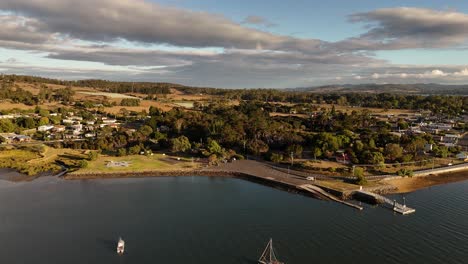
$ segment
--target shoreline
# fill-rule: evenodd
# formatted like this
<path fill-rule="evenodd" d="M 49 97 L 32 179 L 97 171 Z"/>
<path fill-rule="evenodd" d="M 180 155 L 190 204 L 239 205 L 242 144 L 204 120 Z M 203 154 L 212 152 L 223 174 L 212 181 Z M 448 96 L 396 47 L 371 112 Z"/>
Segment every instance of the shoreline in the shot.
<path fill-rule="evenodd" d="M 80 173 L 78 172 L 68 173 L 62 176 L 63 179 L 70 180 L 110 179 L 125 178 L 161 177 L 179 177 L 194 176 L 217 177 L 234 177 L 256 182 L 262 182 L 264 185 L 266 181 L 255 176 L 245 173 L 232 171 L 218 170 L 173 170 L 171 171 L 152 171 L 130 172 L 89 173 Z M 408 193 L 438 185 L 440 185 L 468 180 L 468 170 L 463 170 L 461 171 L 451 172 L 436 174 L 431 174 L 423 176 L 388 178 L 381 180 L 382 183 L 394 187 L 394 191 L 390 191 L 387 193 Z M 266 185 L 272 186 L 272 183 Z"/>
<path fill-rule="evenodd" d="M 444 173 L 436 174 L 430 174 L 425 176 L 409 177 L 403 177 L 391 179 L 385 179 L 384 181 L 385 183 L 395 187 L 397 189 L 393 193 L 410 193 L 419 190 L 425 189 L 434 186 L 442 185 L 451 183 L 460 182 L 468 180 L 468 170 L 463 170 L 461 171 Z"/>
<path fill-rule="evenodd" d="M 193 170 L 154 170 L 131 172 L 101 172 L 93 173 L 89 172 L 81 173 L 78 171 L 66 173 L 58 177 L 67 180 L 81 180 L 104 179 L 133 178 L 160 177 L 181 177 L 194 176 L 217 177 L 233 177 L 259 183 L 280 189 L 297 192 L 298 190 L 287 184 L 278 184 L 278 182 L 269 182 L 266 180 L 247 173 L 228 170 L 204 169 L 197 169 Z M 395 189 L 386 193 L 408 193 L 433 186 L 468 180 L 468 170 L 462 170 L 460 171 L 435 174 L 430 174 L 423 176 L 386 178 L 379 181 Z M 4 180 L 8 180 L 14 182 L 21 181 L 21 179 L 12 179 L 13 177 L 3 177 Z M 27 180 L 34 180 L 35 178 Z"/>

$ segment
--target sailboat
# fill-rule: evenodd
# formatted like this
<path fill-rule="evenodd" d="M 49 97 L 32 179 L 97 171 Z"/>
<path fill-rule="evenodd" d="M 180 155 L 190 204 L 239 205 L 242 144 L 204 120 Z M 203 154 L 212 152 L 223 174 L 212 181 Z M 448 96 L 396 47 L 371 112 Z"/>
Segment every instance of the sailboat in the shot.
<path fill-rule="evenodd" d="M 284 264 L 284 263 L 279 261 L 276 257 L 275 253 L 274 252 L 272 239 L 270 239 L 266 247 L 258 261 L 259 263 L 264 264 Z"/>

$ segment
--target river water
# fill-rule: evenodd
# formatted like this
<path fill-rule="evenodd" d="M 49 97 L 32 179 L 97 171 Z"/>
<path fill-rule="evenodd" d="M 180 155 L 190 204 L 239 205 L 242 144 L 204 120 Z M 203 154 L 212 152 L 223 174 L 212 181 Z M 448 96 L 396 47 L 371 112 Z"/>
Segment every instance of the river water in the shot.
<path fill-rule="evenodd" d="M 388 209 L 366 205 L 364 210 L 360 211 L 337 204 L 286 192 L 239 179 L 208 177 L 164 177 L 158 178 L 79 181 L 67 181 L 50 178 L 44 178 L 28 183 L 11 183 L 0 180 L 0 263 L 81 264 L 134 263 L 139 264 L 152 263 L 197 263 L 204 264 L 255 263 L 271 236 L 279 258 L 288 264 L 303 263 L 468 263 L 468 181 L 449 184 L 422 190 L 406 195 L 407 205 L 416 208 L 416 213 L 408 216 L 397 215 Z M 116 255 L 116 241 L 120 235 L 126 242 L 126 253 L 122 256 Z M 403 198 L 398 195 L 391 198 L 399 199 Z"/>

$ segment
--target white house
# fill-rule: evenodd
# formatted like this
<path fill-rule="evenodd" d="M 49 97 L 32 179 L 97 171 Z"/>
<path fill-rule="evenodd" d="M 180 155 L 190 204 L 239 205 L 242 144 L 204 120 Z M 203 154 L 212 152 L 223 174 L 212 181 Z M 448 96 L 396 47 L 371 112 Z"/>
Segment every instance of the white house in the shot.
<path fill-rule="evenodd" d="M 48 131 L 53 129 L 55 127 L 52 125 L 42 125 L 44 126 L 40 126 L 36 129 L 39 131 L 43 132 Z"/>

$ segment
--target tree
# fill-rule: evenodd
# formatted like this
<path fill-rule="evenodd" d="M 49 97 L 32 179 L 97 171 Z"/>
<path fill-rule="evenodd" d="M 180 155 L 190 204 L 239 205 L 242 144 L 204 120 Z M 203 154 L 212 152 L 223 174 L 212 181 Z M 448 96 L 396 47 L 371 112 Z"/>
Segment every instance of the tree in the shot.
<path fill-rule="evenodd" d="M 79 167 L 82 168 L 86 168 L 88 166 L 88 162 L 85 160 L 80 160 L 79 163 Z"/>
<path fill-rule="evenodd" d="M 41 117 L 38 123 L 39 126 L 48 125 L 49 123 L 49 118 L 45 117 Z"/>
<path fill-rule="evenodd" d="M 364 175 L 364 169 L 361 167 L 355 167 L 354 170 L 354 175 L 356 178 L 356 184 L 360 185 L 364 185 L 367 184 L 367 180 Z"/>
<path fill-rule="evenodd" d="M 214 140 L 210 139 L 208 142 L 208 147 L 207 145 L 208 150 L 211 154 L 215 154 L 219 156 L 221 155 L 223 151 L 221 146 Z"/>
<path fill-rule="evenodd" d="M 390 143 L 392 144 L 387 144 L 384 151 L 385 155 L 390 161 L 394 161 L 402 156 L 403 152 L 403 148 L 398 144 L 396 144 Z"/>
<path fill-rule="evenodd" d="M 437 148 L 434 151 L 436 156 L 443 158 L 444 158 L 448 157 L 449 153 L 449 148 L 445 146 L 441 146 Z"/>
<path fill-rule="evenodd" d="M 287 150 L 288 154 L 292 153 L 296 158 L 300 158 L 302 157 L 303 147 L 300 145 L 295 144 L 293 145 L 288 146 Z"/>
<path fill-rule="evenodd" d="M 276 163 L 280 163 L 283 159 L 283 155 L 279 153 L 271 153 L 270 158 L 271 161 Z"/>
<path fill-rule="evenodd" d="M 171 139 L 170 141 L 171 145 L 171 151 L 174 152 L 184 152 L 190 149 L 191 148 L 191 144 L 188 138 L 184 136 L 179 136 L 181 137 Z"/>
<path fill-rule="evenodd" d="M 136 155 L 140 153 L 141 149 L 140 145 L 136 145 L 131 147 L 128 149 L 128 154 L 131 155 Z"/>
<path fill-rule="evenodd" d="M 383 164 L 385 161 L 383 154 L 379 152 L 373 152 L 372 155 L 373 156 L 372 160 L 372 164 Z"/>
<path fill-rule="evenodd" d="M 126 156 L 127 154 L 127 152 L 125 148 L 119 148 L 117 154 L 119 156 Z"/>
<path fill-rule="evenodd" d="M 146 125 L 145 125 L 141 127 L 140 126 L 139 132 L 146 137 L 150 136 L 153 132 L 153 130 L 150 126 Z"/>
<path fill-rule="evenodd" d="M 70 86 L 69 86 L 64 89 L 60 89 L 56 90 L 56 94 L 55 94 L 58 100 L 60 100 L 65 104 L 67 104 L 71 102 L 74 94 L 76 94 L 75 93 Z"/>
<path fill-rule="evenodd" d="M 125 98 L 121 100 L 120 105 L 123 106 L 139 106 L 140 104 L 140 99 L 130 98 Z"/>
<path fill-rule="evenodd" d="M 93 161 L 97 159 L 98 157 L 98 152 L 94 151 L 90 151 L 89 153 L 88 151 L 87 159 L 91 161 Z"/>
<path fill-rule="evenodd" d="M 314 159 L 316 159 L 322 156 L 322 152 L 321 149 L 316 147 L 316 149 L 315 147 L 313 151 L 314 157 Z"/>
<path fill-rule="evenodd" d="M 0 132 L 5 133 L 7 133 L 14 132 L 14 131 L 16 127 L 11 121 L 12 120 L 6 119 L 1 119 L 0 122 Z"/>
<path fill-rule="evenodd" d="M 362 156 L 364 162 L 368 164 L 380 164 L 384 163 L 385 160 L 383 154 L 379 152 L 364 151 Z"/>

